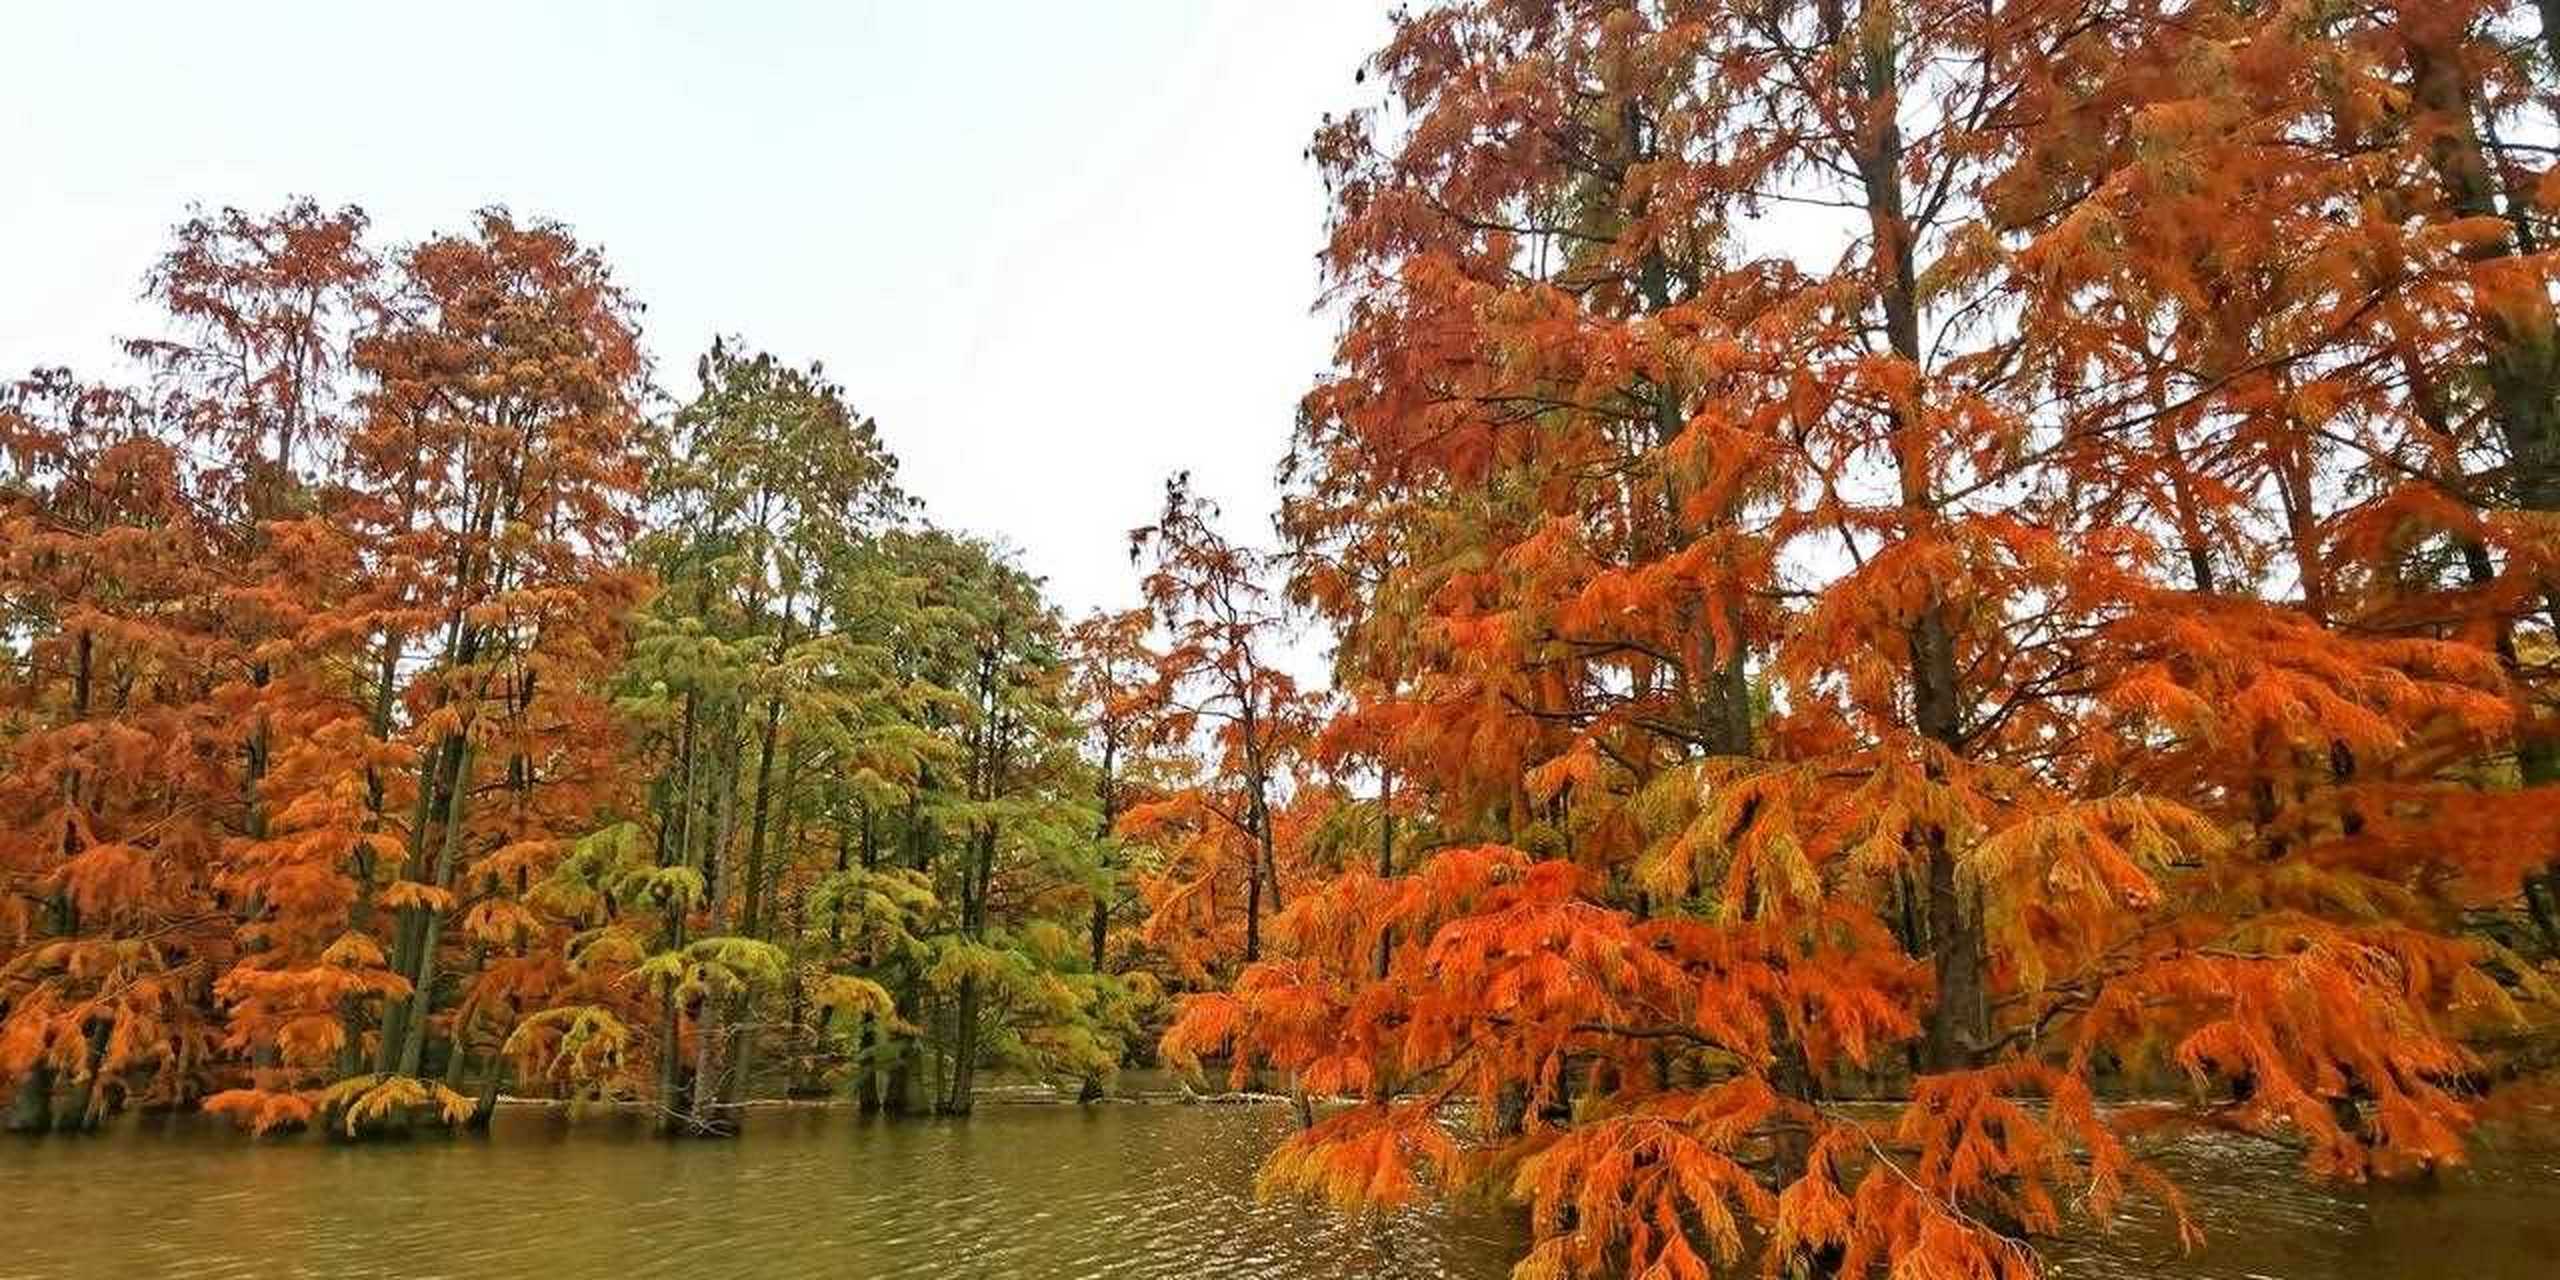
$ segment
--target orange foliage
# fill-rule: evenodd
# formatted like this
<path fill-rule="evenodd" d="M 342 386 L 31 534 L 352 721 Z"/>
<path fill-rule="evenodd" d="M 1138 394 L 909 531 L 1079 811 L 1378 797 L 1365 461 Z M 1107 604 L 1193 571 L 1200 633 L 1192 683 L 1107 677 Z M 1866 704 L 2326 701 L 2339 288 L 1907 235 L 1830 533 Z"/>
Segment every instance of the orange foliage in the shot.
<path fill-rule="evenodd" d="M 2032 1276 L 2035 1239 L 2173 1190 L 2128 1145 L 2143 1117 L 2098 1099 L 2187 1091 L 2190 1116 L 2298 1144 L 2311 1173 L 2356 1178 L 2457 1162 L 2490 1064 L 2476 1034 L 2539 1018 L 2550 991 L 2523 941 L 2560 956 L 2552 538 L 2560 491 L 2560 337 L 2552 318 L 2548 154 L 2496 141 L 2548 98 L 2549 64 L 2501 52 L 2535 21 L 2515 2 L 2317 7 L 1785 3 L 1523 4 L 1460 0 L 1404 15 L 1374 64 L 1386 101 L 1327 124 L 1313 147 L 1335 201 L 1325 265 L 1344 324 L 1333 370 L 1305 400 L 1284 515 L 1297 597 L 1335 628 L 1342 708 L 1314 740 L 1341 773 L 1307 792 L 1349 815 L 1357 770 L 1388 772 L 1406 831 L 1404 866 L 1312 858 L 1261 962 L 1187 1006 L 1163 1044 L 1177 1062 L 1226 1055 L 1235 1079 L 1266 1066 L 1355 1102 L 1292 1139 L 1270 1166 L 1273 1186 L 1374 1205 L 1489 1179 L 1531 1206 L 1536 1241 L 1518 1273 L 1696 1276 L 1757 1262 L 1767 1273 Z"/>
<path fill-rule="evenodd" d="M 455 1114 L 452 1090 L 417 1080 L 419 1053 L 400 1022 L 413 1009 L 423 1031 L 453 912 L 475 951 L 449 1035 L 468 1057 L 476 1016 L 515 955 L 556 948 L 558 927 L 518 901 L 610 798 L 611 719 L 595 680 L 611 670 L 639 579 L 609 559 L 632 529 L 639 360 L 626 310 L 597 260 L 556 227 L 484 213 L 470 235 L 432 239 L 387 262 L 366 247 L 364 215 L 300 202 L 267 217 L 230 210 L 189 220 L 149 279 L 172 333 L 131 347 L 155 369 L 154 399 L 81 387 L 59 373 L 24 384 L 5 408 L 7 471 L 0 474 L 0 626 L 29 643 L 0 689 L 0 864 L 9 933 L 0 950 L 0 1076 L 15 1084 L 17 1126 L 62 1122 L 85 1125 L 125 1099 L 171 1104 L 199 1097 L 259 1130 L 307 1123 L 321 1107 L 377 1120 L 427 1101 Z M 508 1011 L 548 993 L 512 990 Z"/>

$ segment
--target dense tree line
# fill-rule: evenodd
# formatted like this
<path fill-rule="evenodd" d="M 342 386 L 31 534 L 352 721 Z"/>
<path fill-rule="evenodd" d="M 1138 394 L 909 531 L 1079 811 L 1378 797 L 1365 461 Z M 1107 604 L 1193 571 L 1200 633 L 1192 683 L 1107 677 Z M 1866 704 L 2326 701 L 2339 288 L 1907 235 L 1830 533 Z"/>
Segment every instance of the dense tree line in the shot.
<path fill-rule="evenodd" d="M 1333 196 L 1323 271 L 1343 329 L 1282 466 L 1277 542 L 1257 546 L 1179 475 L 1128 544 L 1144 604 L 1067 624 L 1001 550 L 925 520 L 878 434 L 822 372 L 718 343 L 682 406 L 657 405 L 629 301 L 565 228 L 506 216 L 383 254 L 353 210 L 198 218 L 148 279 L 170 332 L 135 346 L 142 386 L 36 375 L 0 413 L 0 1068 L 16 1125 L 87 1124 L 120 1105 L 202 1104 L 262 1129 L 484 1118 L 499 1090 L 645 1103 L 673 1133 L 733 1133 L 750 1097 L 835 1091 L 882 1110 L 964 1112 L 993 1065 L 1096 1091 L 1151 1054 L 1297 1098 L 1303 1123 L 1265 1182 L 1364 1208 L 1489 1188 L 1528 1206 L 1526 1274 L 2033 1275 L 2036 1240 L 2151 1198 L 2187 1221 L 2137 1129 L 2207 1123 L 2294 1144 L 2315 1176 L 2394 1177 L 2459 1162 L 2485 1095 L 2548 1043 L 2560 928 L 2560 194 L 2560 35 L 2522 1 L 1455 0 L 1402 14 L 1371 68 L 1383 100 L 1323 125 L 1310 151 Z M 1330 682 L 1302 682 L 1293 655 L 1310 625 L 1332 640 Z"/>
<path fill-rule="evenodd" d="M 1138 916 L 1133 868 L 1104 830 L 1115 783 L 1085 760 L 1080 648 L 1034 581 L 994 544 L 934 527 L 898 487 L 895 458 L 825 375 L 721 342 L 700 360 L 695 397 L 662 411 L 637 335 L 636 307 L 565 227 L 486 212 L 466 231 L 383 252 L 360 213 L 299 203 L 268 216 L 229 211 L 188 220 L 148 280 L 168 332 L 133 344 L 141 386 L 43 372 L 15 388 L 0 415 L 0 1067 L 14 1128 L 91 1125 L 119 1106 L 201 1104 L 259 1129 L 484 1120 L 500 1090 L 650 1104 L 672 1131 L 729 1133 L 749 1096 L 840 1091 L 887 1110 L 967 1112 L 983 1062 L 1098 1082 L 1121 1061 L 1154 988 L 1117 977 Z"/>

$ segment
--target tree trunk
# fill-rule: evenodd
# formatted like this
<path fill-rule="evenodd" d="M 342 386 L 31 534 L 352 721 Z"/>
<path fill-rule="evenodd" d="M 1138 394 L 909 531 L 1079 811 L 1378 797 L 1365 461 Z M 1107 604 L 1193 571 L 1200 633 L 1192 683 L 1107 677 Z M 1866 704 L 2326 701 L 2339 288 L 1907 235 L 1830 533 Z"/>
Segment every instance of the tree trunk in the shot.
<path fill-rule="evenodd" d="M 764 880 L 767 874 L 768 838 L 772 812 L 773 768 L 782 705 L 779 698 L 769 699 L 760 739 L 748 848 L 741 886 L 742 905 L 739 932 L 743 936 L 763 941 Z M 726 1011 L 726 1062 L 718 1092 L 721 1109 L 719 1133 L 735 1135 L 752 1065 L 752 1039 L 749 1029 L 753 993 L 742 989 L 728 998 Z M 795 769 L 785 769 L 786 780 Z"/>
<path fill-rule="evenodd" d="M 2485 372 L 2494 419 L 2508 450 L 2510 501 L 2519 509 L 2540 513 L 2560 512 L 2560 319 L 2538 280 L 2499 292 L 2497 306 L 2483 306 L 2474 319 L 2486 357 Z M 2455 56 L 2441 45 L 2461 34 L 2450 19 L 2423 14 L 2402 15 L 2416 106 L 2436 118 L 2439 128 L 2431 159 L 2447 199 L 2463 217 L 2499 217 L 2498 188 L 2475 122 L 2474 95 Z M 2560 784 L 2560 723 L 2543 709 L 2527 706 L 2518 741 L 2519 781 L 2527 788 Z M 2504 263 L 2526 245 L 2503 238 L 2474 252 L 2481 273 L 2524 269 Z M 2542 0 L 2543 41 L 2560 55 L 2560 29 L 2553 24 L 2560 5 Z M 2537 583 L 2555 628 L 2560 628 L 2560 583 Z M 2541 872 L 2545 892 L 2560 899 L 2560 864 Z"/>
<path fill-rule="evenodd" d="M 1250 847 L 1249 855 L 1244 962 L 1249 965 L 1259 960 L 1262 874 L 1261 867 L 1261 845 L 1258 836 Z"/>
<path fill-rule="evenodd" d="M 1380 766 L 1378 876 L 1383 882 L 1394 876 L 1394 840 L 1395 822 L 1392 806 L 1394 772 L 1384 761 L 1382 751 Z M 1388 976 L 1393 952 L 1394 934 L 1393 925 L 1381 928 L 1375 963 L 1375 977 L 1382 981 Z"/>
<path fill-rule="evenodd" d="M 40 1057 L 20 1080 L 4 1128 L 11 1133 L 42 1133 L 51 1129 L 56 1072 L 49 1062 Z M 72 705 L 65 724 L 76 724 L 88 718 L 94 686 L 94 640 L 91 632 L 83 628 L 76 637 Z M 76 911 L 68 897 L 57 891 L 52 903 L 57 935 L 68 938 L 77 935 L 79 925 Z M 75 771 L 66 775 L 62 785 L 66 807 L 78 804 L 81 785 L 80 775 Z M 77 852 L 70 829 L 65 830 L 60 851 L 66 860 Z"/>
<path fill-rule="evenodd" d="M 921 1074 L 922 1037 L 911 1034 L 898 1037 L 887 1079 L 883 1109 L 892 1114 L 908 1114 L 922 1109 Z M 921 798 L 925 789 L 931 785 L 931 773 L 920 774 L 916 788 L 909 793 L 904 836 L 910 847 L 910 865 L 919 872 L 929 872 L 934 858 L 932 834 L 922 822 Z M 924 993 L 920 975 L 912 961 L 902 959 L 896 1005 L 901 1010 L 921 1010 Z M 930 1025 L 930 1019 L 918 1018 L 920 1025 Z"/>
<path fill-rule="evenodd" d="M 1107 878 L 1111 870 L 1109 852 L 1116 816 L 1116 740 L 1106 735 L 1104 743 L 1097 784 L 1098 818 L 1096 834 L 1097 845 L 1104 851 L 1102 866 L 1098 869 Z M 1095 888 L 1089 923 L 1089 955 L 1091 972 L 1098 977 L 1106 972 L 1108 929 L 1113 885 L 1106 883 Z M 1079 1104 L 1099 1102 L 1105 1095 L 1101 1075 L 1095 1072 L 1084 1077 L 1079 1092 Z"/>
<path fill-rule="evenodd" d="M 1749 685 L 1738 598 L 1728 606 L 1726 620 L 1732 651 L 1720 656 L 1714 653 L 1712 633 L 1702 622 L 1700 601 L 1684 600 L 1680 607 L 1682 629 L 1704 646 L 1692 661 L 1707 670 L 1703 682 L 1693 682 L 1689 660 L 1676 669 L 1710 752 L 1731 756 L 1748 754 L 1751 744 Z M 1665 552 L 1677 553 L 1689 538 L 1676 462 L 1668 452 L 1686 427 L 1681 388 L 1669 369 L 1657 369 L 1651 383 L 1652 442 L 1663 467 L 1662 496 L 1666 527 Z M 1658 314 L 1672 307 L 1668 261 L 1657 244 L 1645 254 L 1638 271 L 1637 289 L 1647 310 Z M 1640 110 L 1632 98 L 1623 105 L 1621 122 L 1630 165 L 1643 162 L 1648 154 Z"/>
<path fill-rule="evenodd" d="M 952 1084 L 943 1108 L 947 1114 L 966 1115 L 973 1110 L 975 1073 L 980 1041 L 981 992 L 975 973 L 964 975 L 957 993 L 954 1023 Z M 964 905 L 964 930 L 973 943 L 983 939 L 993 863 L 999 838 L 999 825 L 989 820 L 980 826 L 974 861 L 967 871 Z M 993 791 L 991 770 L 988 791 Z"/>
<path fill-rule="evenodd" d="M 970 1114 L 974 1104 L 974 1075 L 976 1063 L 980 994 L 976 975 L 963 976 L 957 992 L 953 1025 L 953 1059 L 948 1093 L 941 1108 L 945 1114 L 963 1116 Z"/>
<path fill-rule="evenodd" d="M 720 1071 L 726 1047 L 729 997 L 708 994 L 696 1002 L 695 1057 L 689 1088 L 691 1102 L 689 1132 L 696 1136 L 729 1136 L 735 1132 L 721 1104 Z M 733 764 L 720 791 L 712 842 L 705 854 L 705 879 L 709 887 L 706 926 L 711 937 L 726 933 L 729 873 L 728 842 L 735 832 L 737 771 Z M 729 760 L 735 761 L 735 737 L 727 740 Z"/>
<path fill-rule="evenodd" d="M 411 980 L 413 987 L 403 1028 L 403 1041 L 398 1063 L 398 1075 L 414 1077 L 420 1073 L 435 981 L 435 961 L 446 912 L 423 908 L 424 926 Z M 456 886 L 463 843 L 463 825 L 467 815 L 473 746 L 464 736 L 455 755 L 433 884 L 449 892 Z"/>
<path fill-rule="evenodd" d="M 458 735 L 447 735 L 423 762 L 404 852 L 403 878 L 417 879 L 427 870 L 427 844 L 431 820 L 442 800 L 451 808 L 445 793 L 451 788 L 455 762 L 465 745 Z M 414 984 L 426 938 L 427 909 L 422 906 L 402 906 L 396 919 L 391 962 L 393 971 Z M 420 995 L 414 988 L 409 998 L 386 998 L 374 1064 L 375 1073 L 388 1074 L 398 1067 L 407 1038 L 407 1023 Z"/>
<path fill-rule="evenodd" d="M 1833 43 L 1854 39 L 1864 120 L 1853 148 L 1872 234 L 1873 260 L 1891 350 L 1913 370 L 1906 398 L 1891 411 L 1890 433 L 1905 515 L 1916 533 L 1937 523 L 1923 413 L 1925 370 L 1920 337 L 1916 255 L 1917 239 L 1906 215 L 1902 187 L 1903 139 L 1892 113 L 1897 94 L 1896 23 L 1888 0 L 1868 0 L 1855 29 L 1844 26 L 1841 0 L 1823 0 L 1824 26 Z M 1925 903 L 1937 989 L 1926 1036 L 1926 1066 L 1935 1072 L 1967 1068 L 1989 1036 L 1979 902 L 1966 902 L 1954 853 L 1942 828 L 1921 835 L 1927 889 Z M 1923 605 L 1909 634 L 1915 725 L 1932 743 L 1951 752 L 1961 749 L 1963 716 L 1956 655 L 1946 601 L 1932 598 Z"/>
<path fill-rule="evenodd" d="M 677 808 L 672 820 L 677 834 L 672 849 L 664 849 L 663 834 L 668 820 L 662 815 L 662 867 L 693 866 L 694 828 L 699 774 L 697 754 L 699 723 L 699 691 L 688 687 L 679 740 Z M 658 1097 L 660 1132 L 675 1133 L 687 1108 L 681 1096 L 682 1008 L 672 986 L 661 995 Z M 665 903 L 666 949 L 678 951 L 686 944 L 687 905 L 671 895 Z"/>
<path fill-rule="evenodd" d="M 883 1104 L 879 1058 L 883 1043 L 877 1022 L 872 1014 L 864 1013 L 855 1032 L 856 1076 L 854 1093 L 858 1112 L 866 1115 L 881 1111 Z"/>

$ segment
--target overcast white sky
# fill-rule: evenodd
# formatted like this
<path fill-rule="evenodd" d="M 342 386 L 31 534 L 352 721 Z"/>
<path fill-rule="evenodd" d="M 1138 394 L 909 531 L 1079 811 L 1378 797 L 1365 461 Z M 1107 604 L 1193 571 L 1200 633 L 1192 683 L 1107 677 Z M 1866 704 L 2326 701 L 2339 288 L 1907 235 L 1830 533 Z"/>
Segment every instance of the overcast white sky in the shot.
<path fill-rule="evenodd" d="M 1352 72 L 1385 35 L 1384 5 L 1357 0 L 963 4 L 740 0 L 723 3 L 242 3 L 10 0 L 0 51 L 0 129 L 14 186 L 0 190 L 0 375 L 51 362 L 108 370 L 116 338 L 148 331 L 139 278 L 190 203 L 268 208 L 295 193 L 366 206 L 387 241 L 458 227 L 484 203 L 563 219 L 604 250 L 639 301 L 662 384 L 688 392 L 692 358 L 716 332 L 735 332 L 793 362 L 820 357 L 903 458 L 907 482 L 942 522 L 1008 538 L 1071 611 L 1135 599 L 1123 535 L 1152 515 L 1167 472 L 1189 466 L 1243 534 L 1263 535 L 1295 400 L 1325 362 L 1332 324 L 1310 313 L 1325 199 L 1302 149 L 1321 115 L 1363 101 Z"/>

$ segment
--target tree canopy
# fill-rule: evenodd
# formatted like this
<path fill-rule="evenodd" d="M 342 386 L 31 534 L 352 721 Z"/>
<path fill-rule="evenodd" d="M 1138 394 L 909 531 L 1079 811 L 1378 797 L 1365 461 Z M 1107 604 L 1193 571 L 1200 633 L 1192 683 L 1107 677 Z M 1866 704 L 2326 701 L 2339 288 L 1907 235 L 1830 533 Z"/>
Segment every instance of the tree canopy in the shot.
<path fill-rule="evenodd" d="M 1164 1064 L 1297 1103 L 1263 1186 L 1361 1211 L 1474 1194 L 1516 1202 L 1529 1224 L 1517 1275 L 2033 1277 L 2039 1241 L 2148 1204 L 2192 1232 L 2178 1186 L 2145 1152 L 2158 1127 L 2224 1127 L 2292 1144 L 2308 1176 L 2363 1181 L 2458 1165 L 2490 1095 L 2548 1055 L 2560 919 L 2560 32 L 2521 0 L 1560 0 L 1449 0 L 1397 14 L 1365 107 L 1324 121 L 1308 152 L 1331 198 L 1320 270 L 1337 346 L 1296 413 L 1267 538 L 1177 473 L 1128 539 L 1134 607 L 1070 619 L 1000 540 L 942 526 L 902 484 L 889 433 L 825 372 L 722 337 L 670 398 L 610 265 L 563 224 L 487 208 L 457 231 L 386 245 L 355 207 L 193 214 L 143 280 L 160 320 L 119 379 L 39 369 L 0 395 L 0 1083 L 12 1129 L 88 1128 L 127 1106 L 200 1106 L 257 1133 L 484 1124 L 503 1093 L 645 1109 L 670 1136 L 732 1137 L 755 1099 L 837 1096 L 868 1110 L 967 1114 L 995 1071 L 1100 1096 L 1123 1067 Z"/>

